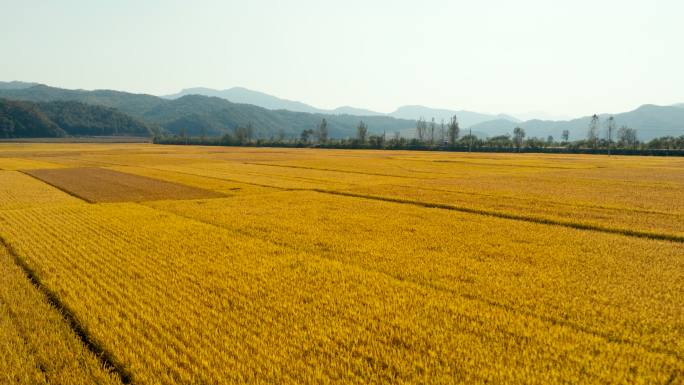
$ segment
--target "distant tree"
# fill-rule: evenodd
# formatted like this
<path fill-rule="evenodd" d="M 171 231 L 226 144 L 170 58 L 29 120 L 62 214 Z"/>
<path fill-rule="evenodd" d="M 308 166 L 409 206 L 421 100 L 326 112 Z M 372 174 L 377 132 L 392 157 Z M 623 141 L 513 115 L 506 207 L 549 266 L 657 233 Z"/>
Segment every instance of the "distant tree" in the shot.
<path fill-rule="evenodd" d="M 436 126 L 435 119 L 434 116 L 431 120 L 430 125 L 430 144 L 433 145 L 434 145 L 435 136 Z"/>
<path fill-rule="evenodd" d="M 592 148 L 596 148 L 598 143 L 598 137 L 599 119 L 598 115 L 594 114 L 591 119 L 587 135 L 587 142 Z"/>
<path fill-rule="evenodd" d="M 301 132 L 300 137 L 301 142 L 307 144 L 310 142 L 311 138 L 314 134 L 314 130 L 310 129 L 306 129 Z"/>
<path fill-rule="evenodd" d="M 369 135 L 368 140 L 370 147 L 375 148 L 383 148 L 384 146 L 384 136 L 378 135 Z"/>
<path fill-rule="evenodd" d="M 607 121 L 607 128 L 608 136 L 607 141 L 608 155 L 610 155 L 612 142 L 612 136 L 613 132 L 615 129 L 615 120 L 613 116 L 610 116 Z"/>
<path fill-rule="evenodd" d="M 285 130 L 281 128 L 279 128 L 276 133 L 276 140 L 278 143 L 282 143 L 284 141 L 285 137 Z"/>
<path fill-rule="evenodd" d="M 362 121 L 361 120 L 357 126 L 357 137 L 358 141 L 362 144 L 365 144 L 368 132 L 368 126 Z"/>
<path fill-rule="evenodd" d="M 670 136 L 655 138 L 650 141 L 645 146 L 650 149 L 665 149 L 669 150 L 676 149 L 684 149 L 684 134 L 683 136 L 677 137 Z"/>
<path fill-rule="evenodd" d="M 636 130 L 623 125 L 617 131 L 617 146 L 624 148 L 629 147 L 634 148 L 636 147 L 637 139 L 637 134 Z"/>
<path fill-rule="evenodd" d="M 507 148 L 511 147 L 513 144 L 510 135 L 501 135 L 499 136 L 495 136 L 487 139 L 487 145 L 492 147 Z"/>
<path fill-rule="evenodd" d="M 181 138 L 183 143 L 188 144 L 189 142 L 189 137 L 187 131 L 188 130 L 184 127 L 180 130 L 179 134 L 180 138 Z"/>
<path fill-rule="evenodd" d="M 247 124 L 246 129 L 246 136 L 248 141 L 251 142 L 254 137 L 255 133 L 255 130 L 251 121 Z"/>
<path fill-rule="evenodd" d="M 472 130 L 470 130 L 469 134 L 464 136 L 459 140 L 463 145 L 467 145 L 470 153 L 473 147 L 476 147 L 482 145 L 482 141 L 479 139 L 474 135 L 472 135 Z"/>
<path fill-rule="evenodd" d="M 525 135 L 525 131 L 523 128 L 519 127 L 515 127 L 514 132 L 513 130 L 513 135 L 514 143 L 519 150 L 522 146 L 524 142 Z"/>
<path fill-rule="evenodd" d="M 15 128 L 15 122 L 11 119 L 8 117 L 0 116 L 0 133 L 2 133 L 2 137 L 9 138 L 13 137 L 14 132 Z"/>
<path fill-rule="evenodd" d="M 250 121 L 247 126 L 239 126 L 235 128 L 234 133 L 235 138 L 240 145 L 244 145 L 251 142 L 254 134 L 254 129 Z"/>
<path fill-rule="evenodd" d="M 452 146 L 456 144 L 456 142 L 458 139 L 460 131 L 458 120 L 456 115 L 454 115 L 451 119 L 448 125 L 448 132 L 449 142 Z"/>
<path fill-rule="evenodd" d="M 569 141 L 569 130 L 563 130 L 562 133 L 562 141 L 566 143 Z"/>
<path fill-rule="evenodd" d="M 325 118 L 323 118 L 317 129 L 318 142 L 322 144 L 325 144 L 328 140 L 328 126 L 327 122 Z"/>
<path fill-rule="evenodd" d="M 425 141 L 427 128 L 427 123 L 424 119 L 423 117 L 420 117 L 416 123 L 416 134 L 417 138 L 421 143 Z"/>
<path fill-rule="evenodd" d="M 547 138 L 546 145 L 549 146 L 553 145 L 554 141 L 554 140 L 553 136 L 549 135 Z"/>
<path fill-rule="evenodd" d="M 445 123 L 444 119 L 441 119 L 440 128 L 440 145 L 444 145 L 445 143 L 446 134 Z"/>
<path fill-rule="evenodd" d="M 547 143 L 543 138 L 531 137 L 526 140 L 525 141 L 525 147 L 527 148 L 531 148 L 536 149 L 545 147 Z"/>

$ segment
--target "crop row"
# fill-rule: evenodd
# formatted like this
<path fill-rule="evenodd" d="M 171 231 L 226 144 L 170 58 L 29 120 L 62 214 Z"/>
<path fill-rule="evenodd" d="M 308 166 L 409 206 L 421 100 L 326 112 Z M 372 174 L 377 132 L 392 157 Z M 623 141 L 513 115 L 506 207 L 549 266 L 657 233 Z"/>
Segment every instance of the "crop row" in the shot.
<path fill-rule="evenodd" d="M 434 383 L 483 382 L 561 383 L 573 379 L 575 383 L 654 381 L 662 382 L 683 366 L 680 357 L 645 346 L 608 339 L 541 318 L 531 312 L 521 312 L 488 303 L 454 291 L 433 287 L 409 276 L 411 263 L 420 270 L 419 260 L 402 260 L 389 249 L 365 256 L 370 263 L 385 262 L 392 273 L 302 250 L 296 251 L 265 240 L 264 234 L 246 234 L 134 204 L 107 204 L 2 211 L 3 234 L 24 261 L 34 269 L 44 285 L 57 294 L 95 341 L 108 349 L 117 362 L 131 373 L 133 383 L 289 382 L 311 383 L 336 381 L 349 383 L 416 382 Z M 513 276 L 506 265 L 497 268 L 505 278 Z M 400 260 L 405 268 L 391 267 L 392 259 Z M 420 272 L 430 277 L 428 266 Z M 500 282 L 496 274 L 487 280 Z M 664 300 L 665 314 L 670 305 Z"/>
<path fill-rule="evenodd" d="M 84 346 L 59 312 L 49 304 L 47 299 L 30 281 L 25 273 L 16 265 L 14 258 L 1 242 L 0 245 L 0 384 L 59 384 L 84 385 L 97 384 L 108 385 L 121 384 L 120 378 L 111 372 L 110 368 L 105 368 L 95 355 Z"/>

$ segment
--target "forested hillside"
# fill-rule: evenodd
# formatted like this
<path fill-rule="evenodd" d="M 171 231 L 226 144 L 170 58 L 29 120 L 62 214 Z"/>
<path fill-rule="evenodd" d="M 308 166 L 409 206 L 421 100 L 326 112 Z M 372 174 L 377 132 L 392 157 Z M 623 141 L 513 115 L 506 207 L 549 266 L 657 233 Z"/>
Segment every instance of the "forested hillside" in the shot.
<path fill-rule="evenodd" d="M 115 135 L 138 136 L 151 136 L 157 129 L 153 126 L 125 114 L 113 108 L 92 105 L 71 101 L 42 102 L 38 103 L 0 99 L 0 137 L 8 138 L 21 137 L 50 137 L 73 136 L 108 136 Z"/>
<path fill-rule="evenodd" d="M 315 129 L 324 117 L 328 122 L 331 137 L 341 138 L 355 136 L 358 123 L 361 119 L 367 124 L 371 133 L 393 132 L 415 127 L 415 121 L 382 116 L 361 117 L 352 115 L 314 114 L 281 110 L 271 110 L 253 105 L 233 103 L 220 98 L 195 95 L 189 95 L 173 100 L 169 100 L 150 95 L 138 94 L 107 90 L 86 91 L 82 90 L 69 90 L 40 85 L 22 89 L 0 90 L 0 97 L 38 102 L 61 101 L 72 101 L 115 108 L 123 112 L 153 125 L 157 125 L 172 134 L 185 133 L 189 135 L 221 135 L 232 132 L 238 127 L 251 126 L 255 134 L 264 137 L 298 137 L 303 130 Z"/>
<path fill-rule="evenodd" d="M 13 101 L 0 99 L 0 137 L 4 138 L 23 137 L 51 137 L 66 136 L 65 132 L 53 122 L 33 103 L 21 101 Z"/>
<path fill-rule="evenodd" d="M 154 133 L 155 128 L 148 124 L 112 108 L 71 101 L 40 102 L 37 107 L 46 114 L 49 118 L 70 135 L 95 136 L 123 135 L 138 136 L 149 136 Z"/>

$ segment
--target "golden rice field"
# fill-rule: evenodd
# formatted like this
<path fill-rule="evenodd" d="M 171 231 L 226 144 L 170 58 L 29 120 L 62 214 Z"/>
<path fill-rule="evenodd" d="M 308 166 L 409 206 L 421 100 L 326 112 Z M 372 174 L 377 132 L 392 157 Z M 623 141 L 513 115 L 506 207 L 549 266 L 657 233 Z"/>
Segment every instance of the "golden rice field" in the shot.
<path fill-rule="evenodd" d="M 664 384 L 684 384 L 684 158 L 299 149 L 203 147 L 137 144 L 0 143 L 0 384 Z"/>

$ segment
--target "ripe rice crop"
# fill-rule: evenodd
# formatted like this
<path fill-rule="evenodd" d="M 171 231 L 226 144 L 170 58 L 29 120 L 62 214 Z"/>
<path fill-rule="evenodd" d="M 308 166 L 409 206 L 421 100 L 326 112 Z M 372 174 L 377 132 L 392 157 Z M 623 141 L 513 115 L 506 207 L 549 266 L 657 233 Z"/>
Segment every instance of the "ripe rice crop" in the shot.
<path fill-rule="evenodd" d="M 85 348 L 57 311 L 48 303 L 47 298 L 28 281 L 25 273 L 19 268 L 6 248 L 0 243 L 0 384 L 106 384 L 111 385 L 121 383 L 119 378 L 108 369 L 103 367 L 94 354 Z"/>
<path fill-rule="evenodd" d="M 348 383 L 675 384 L 684 381 L 684 247 L 681 217 L 684 204 L 684 162 L 675 159 L 615 157 L 317 150 L 60 143 L 0 146 L 0 154 L 67 167 L 59 189 L 21 172 L 0 170 L 0 238 L 10 249 L 0 249 L 1 278 L 0 307 L 0 368 L 25 383 L 118 383 L 147 384 L 266 383 Z M 170 194 L 166 184 L 211 192 L 210 196 Z M 38 314 L 53 314 L 49 327 Z M 55 356 L 55 366 L 40 367 Z M 644 232 L 664 239 L 641 237 Z"/>
<path fill-rule="evenodd" d="M 54 163 L 37 160 L 32 160 L 28 159 L 5 157 L 0 157 L 0 170 L 12 170 L 33 169 L 37 169 L 60 168 L 64 166 Z"/>

